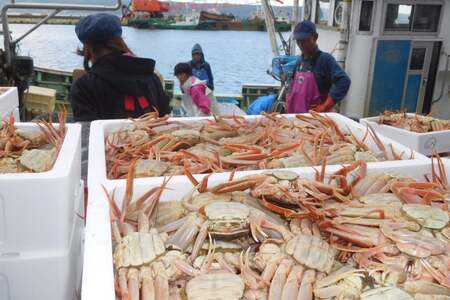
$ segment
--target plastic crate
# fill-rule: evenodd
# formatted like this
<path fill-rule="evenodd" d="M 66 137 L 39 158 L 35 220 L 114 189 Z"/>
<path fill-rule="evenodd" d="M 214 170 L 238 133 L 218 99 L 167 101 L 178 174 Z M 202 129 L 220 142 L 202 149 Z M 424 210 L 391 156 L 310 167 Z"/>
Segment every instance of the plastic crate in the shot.
<path fill-rule="evenodd" d="M 66 136 L 58 157 L 52 169 L 48 172 L 36 173 L 0 174 L 0 257 L 6 255 L 19 255 L 26 252 L 35 251 L 66 251 L 70 246 L 71 235 L 74 222 L 77 217 L 77 202 L 73 199 L 84 192 L 80 186 L 81 172 L 81 126 L 77 124 L 68 124 Z M 22 128 L 38 127 L 36 124 L 26 123 L 17 123 L 15 127 Z"/>
<path fill-rule="evenodd" d="M 30 86 L 28 90 L 25 93 L 25 104 L 26 110 L 34 114 L 43 114 L 47 113 L 52 114 L 55 108 L 56 98 L 56 90 L 52 89 L 34 86 Z"/>

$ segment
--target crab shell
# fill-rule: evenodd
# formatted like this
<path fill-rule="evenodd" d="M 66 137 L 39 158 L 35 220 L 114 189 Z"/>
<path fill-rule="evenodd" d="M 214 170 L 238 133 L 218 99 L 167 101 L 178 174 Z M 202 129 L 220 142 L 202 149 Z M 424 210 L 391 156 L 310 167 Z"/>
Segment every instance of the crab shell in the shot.
<path fill-rule="evenodd" d="M 19 160 L 21 164 L 26 168 L 34 172 L 45 172 L 50 170 L 53 166 L 57 158 L 58 152 L 56 148 L 49 149 L 51 150 L 43 149 L 39 149 L 25 150 Z"/>
<path fill-rule="evenodd" d="M 449 217 L 448 213 L 438 207 L 428 206 L 430 205 L 416 204 L 405 204 L 402 208 L 406 215 L 411 218 L 424 227 L 432 229 L 441 229 L 448 225 Z"/>
<path fill-rule="evenodd" d="M 246 205 L 235 202 L 216 202 L 206 205 L 204 208 L 204 213 L 210 222 L 209 233 L 213 236 L 233 239 L 239 237 L 248 233 L 249 227 L 249 221 L 248 221 L 250 210 Z"/>
<path fill-rule="evenodd" d="M 150 263 L 165 252 L 164 241 L 155 229 L 153 229 L 148 232 L 134 232 L 124 237 L 116 247 L 114 254 L 114 261 L 117 269 L 130 266 L 137 267 Z"/>
<path fill-rule="evenodd" d="M 3 173 L 16 173 L 20 172 L 16 159 L 8 157 L 4 157 L 6 158 L 0 158 L 0 174 Z"/>
<path fill-rule="evenodd" d="M 237 300 L 242 298 L 244 291 L 245 285 L 240 276 L 226 272 L 220 272 L 216 273 L 211 273 L 198 276 L 192 279 L 187 283 L 186 288 L 187 300 L 214 300 L 218 299 Z"/>

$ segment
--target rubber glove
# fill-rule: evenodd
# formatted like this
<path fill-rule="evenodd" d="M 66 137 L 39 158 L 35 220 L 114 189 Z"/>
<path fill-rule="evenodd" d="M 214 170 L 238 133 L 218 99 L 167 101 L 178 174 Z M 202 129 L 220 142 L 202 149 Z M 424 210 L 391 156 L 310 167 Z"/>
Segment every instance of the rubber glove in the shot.
<path fill-rule="evenodd" d="M 324 102 L 317 106 L 311 109 L 314 111 L 319 113 L 323 112 L 327 112 L 330 111 L 335 105 L 336 103 L 329 95 Z"/>

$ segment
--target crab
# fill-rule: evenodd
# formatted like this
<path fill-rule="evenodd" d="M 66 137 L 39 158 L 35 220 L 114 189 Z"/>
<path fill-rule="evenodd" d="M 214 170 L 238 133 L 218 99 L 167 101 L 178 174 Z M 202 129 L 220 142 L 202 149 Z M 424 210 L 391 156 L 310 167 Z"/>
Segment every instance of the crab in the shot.
<path fill-rule="evenodd" d="M 51 150 L 39 149 L 25 150 L 19 159 L 20 164 L 25 167 L 25 168 L 34 172 L 45 172 L 51 169 L 56 160 L 58 153 L 56 148 L 49 149 Z"/>
<path fill-rule="evenodd" d="M 192 245 L 192 249 L 190 261 L 194 260 L 200 251 L 208 235 L 213 236 L 218 239 L 225 240 L 235 239 L 246 235 L 252 233 L 255 239 L 263 239 L 269 237 L 264 228 L 279 232 L 283 238 L 288 238 L 289 232 L 284 226 L 271 222 L 269 218 L 263 213 L 256 210 L 252 210 L 246 205 L 236 202 L 215 202 L 206 205 L 196 213 L 192 213 L 185 218 L 183 222 L 176 221 L 176 224 L 168 224 L 164 227 L 176 232 L 166 241 L 166 246 L 183 251 L 187 250 L 190 245 Z"/>
<path fill-rule="evenodd" d="M 335 297 L 338 299 L 359 299 L 363 286 L 363 279 L 365 276 L 363 271 L 346 266 L 345 266 L 330 274 L 324 278 L 315 282 L 314 295 L 319 298 L 331 298 Z"/>

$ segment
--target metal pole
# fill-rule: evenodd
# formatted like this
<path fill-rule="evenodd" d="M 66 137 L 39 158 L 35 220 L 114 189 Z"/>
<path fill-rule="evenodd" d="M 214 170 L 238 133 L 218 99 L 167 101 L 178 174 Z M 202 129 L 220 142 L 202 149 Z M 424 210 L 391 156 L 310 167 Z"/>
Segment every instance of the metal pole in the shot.
<path fill-rule="evenodd" d="M 279 50 L 277 45 L 276 34 L 275 28 L 274 17 L 270 8 L 269 0 L 262 0 L 262 5 L 264 10 L 265 20 L 267 30 L 269 37 L 270 43 L 274 56 L 279 56 Z"/>
<path fill-rule="evenodd" d="M 11 41 L 11 45 L 12 43 L 13 45 L 18 43 L 27 36 L 34 31 L 39 27 L 44 24 L 50 19 L 58 14 L 62 10 L 56 10 L 54 11 L 46 17 L 40 21 L 31 28 L 21 36 L 17 39 L 13 41 Z"/>
<path fill-rule="evenodd" d="M 4 47 L 6 62 L 6 68 L 11 67 L 12 59 L 11 50 L 11 46 L 14 46 L 14 42 L 11 41 L 11 37 L 9 34 L 9 30 L 8 17 L 7 13 L 9 9 L 37 9 L 54 10 L 55 15 L 63 10 L 74 10 L 97 11 L 112 11 L 120 9 L 122 5 L 122 0 L 115 0 L 118 2 L 114 5 L 109 6 L 107 5 L 86 5 L 64 4 L 51 4 L 29 3 L 16 3 L 12 0 L 10 4 L 7 4 L 2 7 L 1 12 L 2 25 L 4 34 Z M 31 31 L 27 32 L 26 36 L 27 35 L 36 29 L 45 22 L 40 21 L 39 26 L 34 26 Z M 49 21 L 47 17 L 45 21 Z M 19 38 L 22 39 L 23 37 Z"/>
<path fill-rule="evenodd" d="M 294 5 L 292 9 L 291 29 L 291 49 L 289 50 L 289 54 L 292 55 L 294 55 L 297 44 L 294 37 L 294 30 L 296 25 L 297 25 L 299 18 L 299 9 L 298 4 L 299 6 L 299 0 L 294 0 Z"/>

